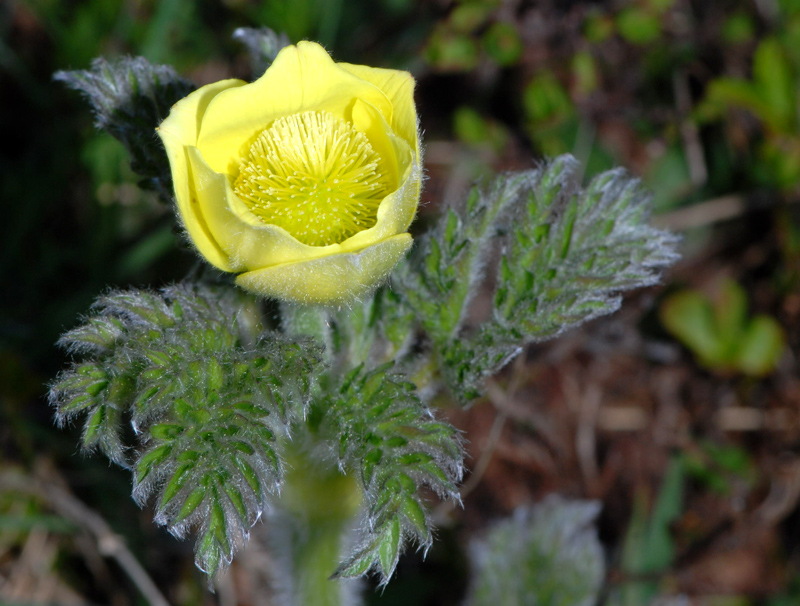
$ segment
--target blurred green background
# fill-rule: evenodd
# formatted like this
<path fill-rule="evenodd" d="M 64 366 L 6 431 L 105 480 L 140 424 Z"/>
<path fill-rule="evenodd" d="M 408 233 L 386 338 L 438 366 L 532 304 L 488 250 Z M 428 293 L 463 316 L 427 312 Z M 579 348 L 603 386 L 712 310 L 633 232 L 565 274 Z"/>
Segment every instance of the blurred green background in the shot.
<path fill-rule="evenodd" d="M 53 486 L 106 519 L 173 604 L 259 604 L 258 571 L 238 563 L 213 596 L 191 564 L 190 546 L 165 535 L 131 502 L 128 472 L 76 452 L 77 428 L 55 428 L 45 398 L 48 385 L 68 357 L 54 345 L 61 333 L 75 325 L 97 295 L 111 288 L 159 286 L 184 278 L 197 264 L 169 208 L 138 187 L 121 144 L 94 129 L 84 100 L 51 79 L 55 70 L 86 69 L 95 56 L 141 55 L 154 63 L 170 63 L 199 85 L 231 76 L 250 79 L 247 56 L 231 35 L 237 27 L 267 26 L 296 40 L 321 41 L 337 60 L 409 70 L 415 75 L 428 174 L 421 216 L 460 199 L 471 182 L 498 171 L 524 168 L 545 157 L 570 152 L 584 163 L 586 176 L 623 165 L 652 190 L 658 225 L 684 232 L 684 259 L 659 288 L 631 297 L 623 313 L 566 336 L 565 345 L 539 346 L 505 374 L 524 413 L 509 416 L 499 442 L 488 439 L 498 407 L 487 401 L 450 419 L 468 432 L 473 462 L 488 452 L 492 462 L 463 509 L 444 520 L 440 541 L 426 561 L 410 553 L 386 591 L 368 595 L 375 604 L 459 604 L 468 583 L 466 545 L 492 521 L 551 492 L 600 499 L 604 506 L 598 528 L 610 563 L 603 603 L 644 606 L 657 597 L 715 606 L 800 604 L 800 381 L 798 371 L 800 308 L 800 0 L 630 0 L 608 1 L 506 0 L 224 0 L 6 0 L 0 4 L 0 302 L 0 603 L 19 604 L 142 603 L 135 588 L 94 538 L 42 486 Z M 584 395 L 598 391 L 598 405 L 587 414 Z"/>

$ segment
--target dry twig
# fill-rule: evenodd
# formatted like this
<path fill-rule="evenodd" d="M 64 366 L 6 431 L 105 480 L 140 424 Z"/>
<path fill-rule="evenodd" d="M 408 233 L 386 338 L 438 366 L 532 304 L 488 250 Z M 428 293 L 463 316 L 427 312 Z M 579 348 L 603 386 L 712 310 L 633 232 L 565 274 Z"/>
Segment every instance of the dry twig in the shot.
<path fill-rule="evenodd" d="M 32 495 L 47 503 L 55 512 L 86 530 L 95 539 L 100 554 L 114 559 L 131 580 L 151 606 L 169 606 L 168 602 L 120 536 L 116 534 L 103 518 L 68 491 L 67 487 L 62 487 L 57 478 L 34 478 L 26 477 L 14 472 L 5 472 L 0 475 L 0 491 L 11 490 Z"/>

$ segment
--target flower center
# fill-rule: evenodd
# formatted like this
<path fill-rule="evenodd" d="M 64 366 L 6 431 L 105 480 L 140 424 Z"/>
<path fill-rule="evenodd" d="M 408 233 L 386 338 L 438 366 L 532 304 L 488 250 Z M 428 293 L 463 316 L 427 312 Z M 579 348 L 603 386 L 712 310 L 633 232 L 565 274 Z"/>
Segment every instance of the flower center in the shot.
<path fill-rule="evenodd" d="M 310 111 L 279 118 L 257 136 L 242 161 L 238 175 L 234 182 L 234 191 L 263 223 L 279 225 L 302 243 L 313 246 L 323 246 L 341 242 L 358 232 L 375 225 L 378 206 L 390 192 L 389 177 L 379 171 L 380 157 L 373 149 L 367 137 L 344 120 L 322 111 Z"/>

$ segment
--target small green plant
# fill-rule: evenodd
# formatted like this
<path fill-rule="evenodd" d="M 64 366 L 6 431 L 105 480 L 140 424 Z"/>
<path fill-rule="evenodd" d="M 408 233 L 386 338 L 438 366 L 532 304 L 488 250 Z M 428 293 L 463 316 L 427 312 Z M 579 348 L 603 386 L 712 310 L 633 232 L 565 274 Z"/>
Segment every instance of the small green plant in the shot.
<path fill-rule="evenodd" d="M 509 134 L 503 125 L 494 120 L 482 116 L 474 109 L 463 105 L 454 112 L 453 122 L 454 132 L 457 138 L 468 145 L 478 148 L 488 148 L 498 153 L 502 151 L 509 139 Z"/>
<path fill-rule="evenodd" d="M 680 457 L 673 457 L 670 463 L 656 498 L 652 499 L 646 488 L 642 487 L 634 495 L 633 509 L 624 542 L 621 556 L 620 567 L 626 578 L 618 590 L 614 591 L 609 602 L 609 606 L 637 606 L 650 603 L 659 593 L 659 581 L 653 576 L 664 573 L 673 562 L 675 557 L 675 546 L 670 527 L 677 519 L 682 509 L 685 478 L 686 473 L 684 463 Z"/>
<path fill-rule="evenodd" d="M 766 315 L 748 316 L 746 294 L 740 285 L 728 280 L 723 283 L 715 298 L 711 299 L 701 292 L 693 290 L 685 290 L 672 294 L 662 304 L 660 310 L 661 321 L 668 331 L 695 354 L 699 362 L 708 369 L 723 373 L 736 372 L 754 376 L 762 376 L 774 370 L 785 348 L 785 338 L 779 323 Z"/>
<path fill-rule="evenodd" d="M 522 604 L 530 606 L 590 606 L 595 604 L 605 575 L 605 558 L 593 524 L 601 508 L 598 502 L 567 501 L 552 496 L 532 508 L 520 508 L 510 519 L 500 522 L 488 532 L 486 538 L 473 545 L 474 580 L 467 602 L 469 606 L 514 606 Z"/>
<path fill-rule="evenodd" d="M 446 394 L 463 407 L 484 395 L 485 383 L 529 343 L 554 338 L 570 328 L 619 309 L 624 291 L 657 283 L 661 270 L 675 260 L 676 237 L 647 225 L 650 198 L 623 169 L 600 174 L 583 187 L 578 161 L 565 155 L 528 170 L 505 174 L 471 190 L 464 203 L 445 209 L 391 276 L 368 271 L 374 262 L 394 264 L 402 253 L 375 261 L 370 238 L 399 239 L 406 249 L 412 237 L 404 231 L 418 200 L 419 153 L 409 74 L 334 63 L 320 47 L 309 42 L 277 52 L 274 33 L 243 32 L 256 64 L 275 62 L 255 84 L 225 80 L 194 91 L 168 111 L 187 84 L 172 70 L 135 59 L 95 62 L 91 71 L 62 73 L 57 77 L 88 96 L 100 125 L 131 148 L 134 166 L 159 192 L 169 191 L 170 173 L 186 229 L 201 254 L 225 272 L 245 271 L 244 258 L 270 262 L 255 271 L 262 296 L 275 269 L 285 278 L 304 274 L 306 299 L 278 295 L 267 315 L 259 300 L 233 285 L 232 278 L 192 278 L 164 289 L 115 291 L 100 297 L 89 315 L 60 341 L 76 359 L 53 383 L 50 396 L 60 423 L 81 422 L 83 448 L 100 452 L 132 473 L 134 500 L 154 505 L 155 520 L 177 536 L 195 535 L 196 564 L 212 578 L 226 567 L 260 519 L 274 530 L 273 556 L 286 589 L 280 603 L 340 605 L 359 602 L 343 579 L 374 573 L 387 584 L 405 547 L 430 548 L 434 523 L 425 494 L 457 502 L 464 463 L 461 434 L 431 407 L 432 394 Z M 373 224 L 342 240 L 317 246 L 296 241 L 288 229 L 310 223 L 296 216 L 283 227 L 263 222 L 276 189 L 285 199 L 304 198 L 284 212 L 307 211 L 304 202 L 327 203 L 325 221 L 351 218 L 347 192 L 368 195 L 371 182 L 390 188 Z M 251 120 L 274 106 L 248 101 L 263 83 L 279 77 L 296 79 L 314 92 L 312 110 L 264 120 L 263 146 L 251 145 L 247 163 L 209 162 L 225 148 L 242 149 L 236 129 L 253 139 Z M 553 507 L 542 522 L 534 513 L 531 533 L 571 544 L 574 538 L 591 552 L 582 586 L 571 588 L 585 597 L 595 591 L 603 570 L 596 543 L 546 520 L 564 513 Z M 309 150 L 334 154 L 353 182 L 324 181 L 328 194 L 315 197 L 305 188 L 331 158 L 315 155 L 302 184 L 294 185 L 294 173 L 279 174 L 279 143 L 295 171 Z M 248 169 L 262 172 L 248 186 L 261 215 L 248 211 L 225 171 Z M 472 306 L 478 292 L 490 292 L 490 315 L 477 319 Z M 241 92 L 245 116 L 218 110 Z M 152 133 L 161 123 L 172 172 Z M 597 512 L 583 508 L 577 516 L 583 529 Z M 335 184 L 343 192 L 341 209 L 330 207 Z M 203 148 L 205 138 L 216 132 L 222 140 Z M 275 292 L 291 292 L 298 286 L 290 280 Z M 571 595 L 548 585 L 542 591 Z M 304 146 L 282 145 L 297 138 Z M 295 89 L 298 104 L 308 100 Z"/>
<path fill-rule="evenodd" d="M 792 191 L 800 181 L 800 124 L 797 113 L 797 104 L 799 91 L 797 66 L 792 63 L 790 55 L 781 40 L 776 37 L 769 37 L 760 42 L 753 57 L 752 78 L 720 77 L 710 83 L 704 100 L 696 109 L 696 117 L 701 122 L 707 122 L 721 118 L 733 110 L 745 110 L 754 116 L 763 126 L 763 136 L 756 149 L 758 163 L 755 168 L 757 179 L 763 183 Z"/>
<path fill-rule="evenodd" d="M 508 67 L 517 64 L 522 54 L 522 42 L 515 22 L 494 21 L 491 16 L 499 4 L 493 1 L 477 0 L 479 1 L 461 3 L 454 8 L 447 18 L 436 26 L 428 39 L 425 55 L 427 62 L 435 68 L 442 71 L 458 72 L 472 70 L 483 60 L 487 60 L 501 67 Z"/>
<path fill-rule="evenodd" d="M 754 464 L 747 452 L 740 447 L 715 443 L 708 441 L 699 444 L 699 448 L 693 451 L 686 452 L 683 456 L 684 469 L 688 477 L 718 494 L 725 495 L 730 493 L 733 482 L 738 481 L 752 484 L 755 479 Z"/>

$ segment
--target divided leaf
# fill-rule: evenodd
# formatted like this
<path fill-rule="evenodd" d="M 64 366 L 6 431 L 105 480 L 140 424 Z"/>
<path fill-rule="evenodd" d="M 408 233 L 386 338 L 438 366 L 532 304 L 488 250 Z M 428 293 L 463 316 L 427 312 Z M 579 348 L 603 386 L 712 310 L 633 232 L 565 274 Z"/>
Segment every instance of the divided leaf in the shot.
<path fill-rule="evenodd" d="M 345 307 L 337 309 L 282 303 L 281 308 L 281 326 L 287 334 L 306 336 L 324 344 L 326 357 L 332 367 L 333 374 L 344 374 L 357 367 L 364 366 L 371 369 L 392 361 L 398 365 L 403 363 L 410 352 L 416 335 L 416 323 L 414 315 L 398 294 L 387 287 L 381 287 L 370 295 Z"/>
<path fill-rule="evenodd" d="M 230 562 L 234 549 L 243 543 L 249 530 L 267 506 L 267 496 L 275 491 L 283 474 L 276 441 L 285 430 L 283 420 L 272 403 L 270 390 L 262 384 L 260 389 L 235 396 L 229 392 L 224 399 L 216 392 L 205 392 L 203 401 L 193 402 L 178 398 L 172 410 L 149 428 L 149 445 L 136 462 L 134 498 L 142 506 L 154 492 L 157 497 L 156 522 L 168 526 L 171 533 L 183 537 L 191 527 L 200 527 L 196 558 L 199 568 L 213 575 L 220 566 Z M 247 384 L 256 381 L 252 366 L 238 370 L 243 375 L 235 379 Z M 220 388 L 232 378 L 226 377 Z"/>
<path fill-rule="evenodd" d="M 114 293 L 100 299 L 94 307 L 98 314 L 62 338 L 61 344 L 88 357 L 61 375 L 50 391 L 60 423 L 85 414 L 84 447 L 98 447 L 113 460 L 135 470 L 134 498 L 141 505 L 154 495 L 157 499 L 156 521 L 180 537 L 198 526 L 197 564 L 210 575 L 226 564 L 264 510 L 269 495 L 277 490 L 283 472 L 277 437 L 285 433 L 289 423 L 303 417 L 311 389 L 312 375 L 320 358 L 317 348 L 306 340 L 293 340 L 277 333 L 264 333 L 255 341 L 239 324 L 249 324 L 247 299 L 233 289 L 178 286 L 156 293 L 137 291 Z M 141 444 L 125 447 L 121 437 L 123 422 L 129 420 Z"/>
<path fill-rule="evenodd" d="M 618 169 L 596 176 L 585 189 L 580 188 L 578 162 L 570 156 L 562 156 L 538 169 L 501 176 L 486 190 L 473 190 L 464 211 L 449 210 L 429 236 L 420 243 L 415 259 L 420 259 L 420 274 L 411 273 L 407 266 L 400 276 L 408 306 L 414 310 L 431 340 L 445 381 L 460 401 L 466 403 L 480 395 L 483 381 L 519 353 L 525 343 L 550 339 L 579 324 L 618 309 L 622 292 L 658 282 L 660 270 L 677 260 L 675 236 L 648 226 L 649 200 L 637 181 Z M 485 276 L 494 278 L 491 317 L 473 327 L 465 326 L 470 311 L 469 300 Z M 490 268 L 487 263 L 498 256 L 500 261 Z M 492 247 L 492 236 L 497 236 L 497 247 Z"/>
<path fill-rule="evenodd" d="M 324 405 L 322 425 L 328 435 L 338 435 L 338 458 L 343 471 L 359 476 L 367 505 L 365 538 L 337 572 L 339 577 L 356 577 L 374 568 L 385 584 L 393 572 L 402 549 L 411 539 L 426 550 L 432 543 L 432 524 L 420 494 L 421 487 L 426 486 L 438 493 L 440 497 L 458 500 L 457 484 L 462 475 L 463 453 L 458 433 L 452 426 L 434 419 L 431 411 L 415 397 L 415 387 L 390 370 L 391 364 L 369 371 L 359 368 L 352 372 Z"/>
<path fill-rule="evenodd" d="M 603 549 L 598 538 L 594 522 L 600 510 L 600 504 L 592 501 L 568 501 L 552 495 L 533 507 L 518 509 L 511 518 L 503 521 L 490 530 L 485 540 L 473 545 L 474 580 L 467 602 L 468 606 L 509 606 L 523 604 L 534 606 L 590 606 L 596 603 L 605 575 L 605 565 Z"/>
<path fill-rule="evenodd" d="M 163 147 L 155 134 L 155 128 L 168 116 L 171 106 L 194 90 L 194 85 L 180 76 L 171 66 L 153 65 L 142 57 L 123 57 L 112 61 L 101 58 L 93 60 L 90 70 L 58 71 L 53 78 L 79 91 L 87 98 L 95 114 L 97 127 L 108 132 L 122 143 L 131 155 L 131 167 L 142 179 L 140 186 L 156 191 L 165 202 L 172 200 L 172 187 L 168 161 Z"/>
<path fill-rule="evenodd" d="M 409 261 L 399 268 L 398 279 L 403 285 L 402 295 L 416 312 L 423 327 L 436 343 L 445 343 L 455 338 L 466 319 L 469 304 L 484 276 L 493 239 L 504 232 L 510 217 L 509 209 L 520 197 L 520 188 L 526 183 L 526 173 L 509 175 L 496 179 L 485 193 L 476 188 L 472 190 L 463 209 L 448 209 L 435 227 L 418 242 Z"/>

